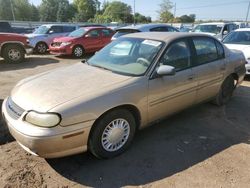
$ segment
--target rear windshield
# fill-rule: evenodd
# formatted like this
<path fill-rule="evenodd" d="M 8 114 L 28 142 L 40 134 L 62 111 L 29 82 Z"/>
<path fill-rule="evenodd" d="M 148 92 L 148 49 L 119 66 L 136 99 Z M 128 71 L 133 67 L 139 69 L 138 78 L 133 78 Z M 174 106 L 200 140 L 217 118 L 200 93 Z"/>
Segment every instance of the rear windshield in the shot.
<path fill-rule="evenodd" d="M 121 29 L 123 30 L 118 30 L 114 35 L 114 36 L 112 37 L 117 38 L 124 35 L 132 33 L 141 32 L 139 30 L 131 29 Z"/>

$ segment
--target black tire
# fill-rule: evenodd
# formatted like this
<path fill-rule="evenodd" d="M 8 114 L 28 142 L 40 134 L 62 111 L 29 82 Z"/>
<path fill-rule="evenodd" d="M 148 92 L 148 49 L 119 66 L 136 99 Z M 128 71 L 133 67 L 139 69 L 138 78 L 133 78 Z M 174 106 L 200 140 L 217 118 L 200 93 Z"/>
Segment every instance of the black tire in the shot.
<path fill-rule="evenodd" d="M 128 110 L 124 109 L 116 109 L 106 114 L 96 123 L 92 129 L 89 140 L 88 147 L 91 153 L 98 158 L 102 158 L 106 159 L 108 158 L 112 158 L 124 152 L 130 145 L 132 141 L 135 134 L 136 128 L 136 124 L 135 120 L 133 116 Z M 104 135 L 108 129 L 109 125 L 114 125 L 110 123 L 116 120 L 117 121 L 119 120 L 117 119 L 126 120 L 129 125 L 129 131 L 128 135 L 126 139 L 124 138 L 125 136 L 123 135 L 119 138 L 120 141 L 112 145 L 114 146 L 118 143 L 122 143 L 123 141 L 123 145 L 118 148 L 114 151 L 106 151 L 108 150 L 104 148 L 108 146 L 103 146 L 105 137 Z M 113 131 L 111 135 L 115 133 L 116 129 L 115 131 L 113 127 Z M 111 140 L 110 143 L 112 142 Z"/>
<path fill-rule="evenodd" d="M 8 63 L 20 63 L 24 61 L 25 55 L 25 50 L 20 45 L 16 44 L 8 44 L 5 48 L 4 46 L 3 52 L 3 56 L 4 60 Z"/>
<path fill-rule="evenodd" d="M 44 42 L 41 42 L 37 43 L 37 44 L 35 48 L 35 52 L 37 52 L 39 54 L 43 54 L 47 53 L 48 47 L 46 43 Z"/>
<path fill-rule="evenodd" d="M 75 58 L 79 58 L 83 57 L 83 56 L 85 52 L 84 48 L 81 46 L 78 45 L 74 47 L 72 53 L 72 54 Z"/>
<path fill-rule="evenodd" d="M 222 84 L 220 90 L 215 99 L 213 102 L 215 104 L 219 106 L 226 105 L 224 104 L 228 103 L 231 98 L 233 94 L 233 92 L 235 88 L 235 81 L 232 75 L 231 75 L 227 77 Z"/>

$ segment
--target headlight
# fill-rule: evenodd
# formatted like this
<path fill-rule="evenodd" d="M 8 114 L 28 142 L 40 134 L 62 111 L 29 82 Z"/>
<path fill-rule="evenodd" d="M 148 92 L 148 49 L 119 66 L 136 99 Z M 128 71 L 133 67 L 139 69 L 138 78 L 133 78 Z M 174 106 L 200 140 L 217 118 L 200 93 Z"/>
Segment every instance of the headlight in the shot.
<path fill-rule="evenodd" d="M 66 46 L 71 44 L 73 42 L 63 42 L 62 41 L 61 46 Z"/>
<path fill-rule="evenodd" d="M 34 125 L 36 125 L 42 127 L 52 127 L 58 125 L 60 123 L 61 119 L 60 115 L 55 113 L 39 113 L 34 111 L 30 111 L 25 117 L 25 121 L 26 121 Z"/>
<path fill-rule="evenodd" d="M 31 39 L 26 39 L 26 43 L 29 44 L 30 40 Z"/>

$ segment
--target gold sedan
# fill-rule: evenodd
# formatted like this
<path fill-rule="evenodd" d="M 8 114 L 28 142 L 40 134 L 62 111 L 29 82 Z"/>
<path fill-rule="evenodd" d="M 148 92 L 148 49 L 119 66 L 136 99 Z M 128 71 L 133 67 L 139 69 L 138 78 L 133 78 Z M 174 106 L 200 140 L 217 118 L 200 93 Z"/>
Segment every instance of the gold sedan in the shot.
<path fill-rule="evenodd" d="M 243 80 L 245 73 L 245 59 L 242 53 L 229 50 L 215 38 L 206 35 L 186 33 L 160 33 L 148 32 L 127 35 L 120 38 L 111 43 L 85 62 L 43 73 L 20 81 L 12 91 L 10 96 L 3 102 L 2 111 L 11 133 L 20 145 L 26 150 L 32 154 L 47 158 L 58 157 L 74 154 L 88 150 L 98 158 L 110 158 L 118 155 L 125 151 L 131 144 L 136 131 L 163 118 L 193 105 L 206 101 L 214 101 L 217 105 L 222 105 L 228 102 L 234 90 Z"/>

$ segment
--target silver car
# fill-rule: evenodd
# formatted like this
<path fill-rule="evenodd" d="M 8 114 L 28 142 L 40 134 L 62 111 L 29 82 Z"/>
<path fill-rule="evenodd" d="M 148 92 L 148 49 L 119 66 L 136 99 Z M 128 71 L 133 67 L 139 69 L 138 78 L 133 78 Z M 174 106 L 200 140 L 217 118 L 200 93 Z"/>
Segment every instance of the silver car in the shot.
<path fill-rule="evenodd" d="M 26 34 L 26 35 L 29 39 L 30 45 L 34 48 L 35 52 L 40 53 L 38 54 L 43 54 L 47 52 L 48 48 L 53 41 L 56 37 L 62 37 L 67 35 L 73 31 L 79 28 L 77 25 L 69 24 L 45 24 L 47 25 L 42 25 L 36 29 L 33 33 L 29 34 Z"/>
<path fill-rule="evenodd" d="M 153 24 L 145 24 L 133 25 L 124 27 L 117 29 L 116 28 L 116 32 L 113 36 L 111 40 L 114 40 L 124 35 L 139 32 L 178 32 L 180 31 L 170 25 L 164 24 L 159 24 L 155 23 Z"/>
<path fill-rule="evenodd" d="M 232 95 L 234 90 L 243 80 L 245 73 L 245 58 L 241 52 L 232 52 L 216 39 L 207 35 L 186 33 L 139 33 L 127 35 L 112 42 L 84 63 L 80 63 L 67 67 L 61 68 L 30 77 L 19 82 L 12 91 L 10 96 L 4 100 L 2 107 L 3 116 L 7 123 L 11 134 L 26 151 L 46 158 L 59 157 L 78 153 L 88 150 L 98 158 L 110 158 L 118 155 L 125 151 L 131 144 L 136 131 L 145 127 L 165 117 L 196 104 L 206 101 L 212 101 L 220 106 L 227 103 Z"/>

